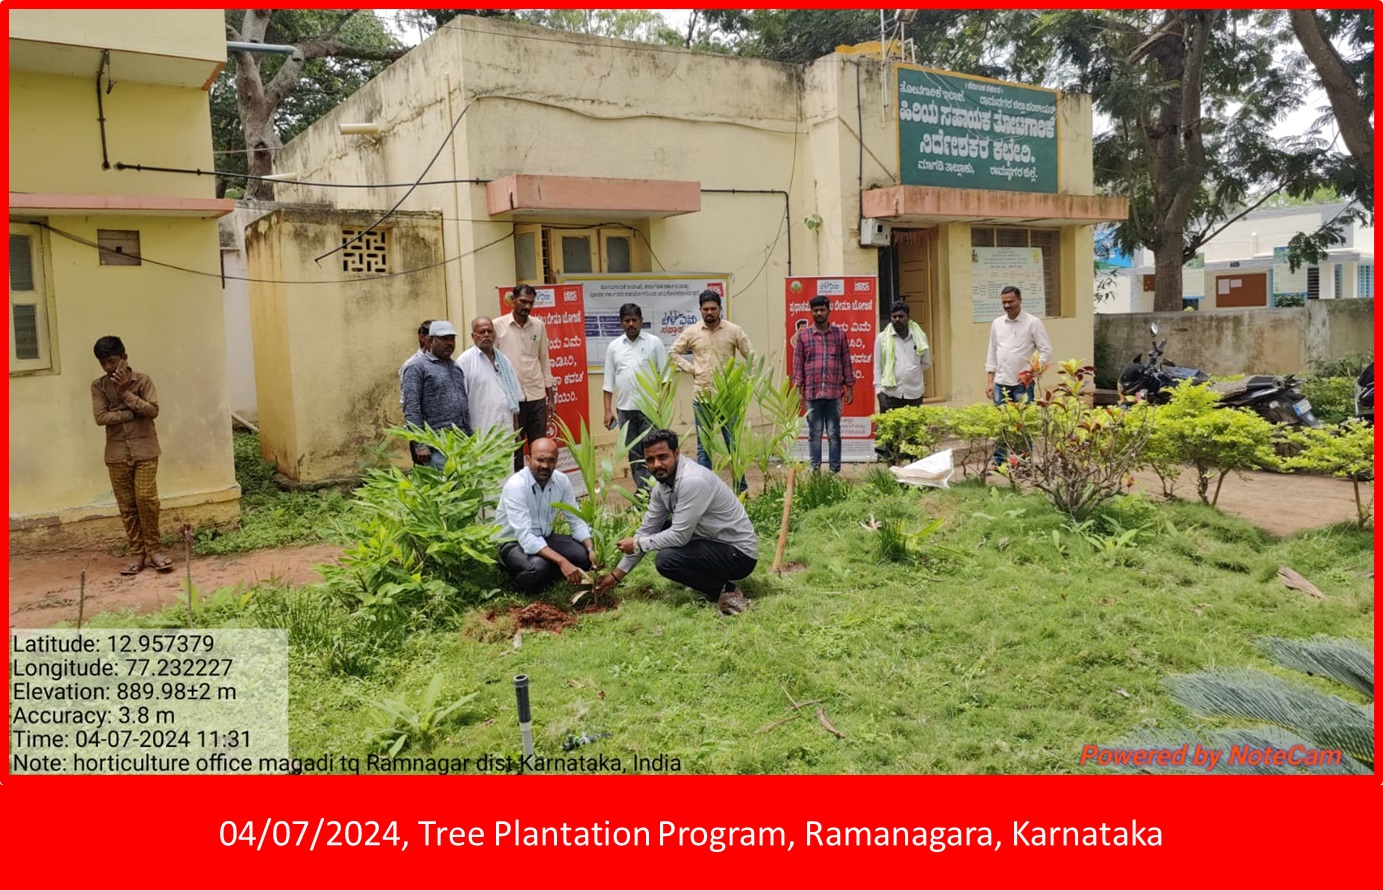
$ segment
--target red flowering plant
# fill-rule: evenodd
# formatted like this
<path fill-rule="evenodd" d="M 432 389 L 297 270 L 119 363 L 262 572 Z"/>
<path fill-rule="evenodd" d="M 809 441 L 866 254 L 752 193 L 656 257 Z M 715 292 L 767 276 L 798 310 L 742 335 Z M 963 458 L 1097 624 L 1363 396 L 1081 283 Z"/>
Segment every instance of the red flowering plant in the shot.
<path fill-rule="evenodd" d="M 1081 522 L 1103 503 L 1124 492 L 1152 432 L 1151 413 L 1129 413 L 1116 408 L 1092 406 L 1084 391 L 1093 382 L 1094 368 L 1074 360 L 1062 361 L 1058 381 L 1051 389 L 1039 389 L 1035 401 L 1003 404 L 998 441 L 1008 456 L 999 471 L 1019 483 L 1042 491 L 1058 510 Z M 1044 369 L 1034 361 L 1032 369 L 1024 371 L 1019 380 L 1039 380 Z"/>

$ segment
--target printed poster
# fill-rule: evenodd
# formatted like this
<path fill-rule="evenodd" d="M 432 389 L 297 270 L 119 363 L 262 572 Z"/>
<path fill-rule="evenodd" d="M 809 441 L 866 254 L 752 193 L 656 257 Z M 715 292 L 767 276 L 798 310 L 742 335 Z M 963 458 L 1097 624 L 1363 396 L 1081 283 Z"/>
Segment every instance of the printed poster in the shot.
<path fill-rule="evenodd" d="M 630 302 L 639 305 L 643 315 L 644 330 L 662 339 L 669 348 L 685 328 L 700 321 L 699 296 L 705 290 L 713 290 L 722 296 L 723 317 L 731 320 L 727 275 L 703 273 L 633 273 L 623 274 L 563 276 L 562 281 L 582 284 L 584 300 L 587 368 L 598 371 L 603 368 L 608 344 L 624 334 L 619 319 L 619 307 Z"/>
<path fill-rule="evenodd" d="M 531 315 L 543 321 L 547 329 L 551 370 L 556 380 L 556 413 L 574 433 L 578 432 L 583 418 L 589 420 L 589 391 L 585 361 L 586 349 L 586 329 L 582 285 L 577 284 L 535 286 L 537 298 Z M 568 473 L 579 498 L 585 494 L 583 481 L 567 448 L 559 449 L 558 468 Z M 509 314 L 513 287 L 500 287 L 498 291 L 498 315 Z M 550 423 L 546 435 L 560 441 L 557 425 Z"/>
<path fill-rule="evenodd" d="M 972 322 L 977 323 L 989 323 L 1004 314 L 1001 302 L 1001 292 L 1005 286 L 1017 286 L 1022 293 L 1022 309 L 1033 315 L 1044 318 L 1046 302 L 1041 248 L 1025 247 L 972 248 Z"/>
<path fill-rule="evenodd" d="M 846 331 L 855 379 L 852 404 L 842 404 L 841 436 L 842 440 L 842 460 L 846 462 L 875 462 L 873 425 L 870 419 L 876 410 L 873 388 L 873 347 L 879 320 L 877 276 L 849 276 L 844 277 L 791 277 L 785 283 L 787 341 L 785 374 L 791 373 L 796 333 L 813 325 L 808 303 L 813 296 L 826 296 L 831 302 L 830 321 Z M 794 457 L 805 461 L 807 457 L 807 422 L 804 414 Z M 822 452 L 823 464 L 827 461 L 828 445 L 823 435 Z"/>

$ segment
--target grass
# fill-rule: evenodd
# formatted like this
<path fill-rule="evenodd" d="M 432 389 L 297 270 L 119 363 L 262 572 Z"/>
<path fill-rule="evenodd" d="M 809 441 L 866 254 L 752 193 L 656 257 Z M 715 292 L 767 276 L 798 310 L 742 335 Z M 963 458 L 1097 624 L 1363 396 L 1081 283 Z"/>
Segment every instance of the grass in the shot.
<path fill-rule="evenodd" d="M 267 548 L 316 543 L 327 539 L 333 515 L 340 514 L 347 501 L 338 491 L 285 491 L 273 482 L 274 468 L 262 459 L 258 434 L 237 431 L 233 443 L 236 478 L 241 487 L 241 526 L 231 530 L 207 529 L 196 531 L 194 552 L 199 555 L 227 554 Z"/>
<path fill-rule="evenodd" d="M 649 558 L 618 590 L 619 608 L 587 615 L 561 635 L 525 631 L 516 648 L 511 627 L 486 616 L 519 600 L 503 599 L 433 631 L 398 634 L 365 624 L 313 588 L 267 588 L 241 607 L 230 597 L 201 616 L 210 625 L 290 628 L 290 729 L 296 757 L 377 752 L 380 701 L 416 701 L 439 675 L 439 702 L 478 693 L 430 734 L 432 756 L 474 757 L 476 752 L 519 753 L 512 676 L 529 674 L 537 751 L 557 756 L 567 735 L 614 734 L 579 750 L 584 755 L 677 757 L 683 771 L 723 773 L 1066 773 L 1099 771 L 1077 765 L 1081 745 L 1109 741 L 1142 727 L 1188 726 L 1190 719 L 1161 685 L 1167 675 L 1223 665 L 1269 667 L 1252 643 L 1261 634 L 1303 638 L 1318 634 L 1373 639 L 1372 534 L 1341 525 L 1276 541 L 1247 523 L 1198 504 L 1122 500 L 1077 532 L 1041 498 L 969 482 L 947 490 L 888 488 L 876 480 L 812 494 L 817 506 L 797 513 L 786 559 L 806 568 L 780 579 L 767 576 L 772 544 L 763 536 L 760 567 L 744 585 L 755 607 L 743 617 L 720 620 L 690 592 L 656 576 Z M 944 517 L 937 532 L 915 542 L 907 562 L 885 562 L 866 520 L 917 528 Z M 1325 601 L 1286 589 L 1274 576 L 1281 564 L 1290 565 L 1326 591 Z M 183 623 L 183 614 L 135 618 L 102 616 L 94 623 Z M 847 738 L 836 738 L 817 721 L 818 706 Z M 1122 545 L 1104 544 L 1135 528 L 1142 529 Z M 569 592 L 559 587 L 546 598 L 559 604 Z M 819 702 L 789 713 L 789 702 Z"/>

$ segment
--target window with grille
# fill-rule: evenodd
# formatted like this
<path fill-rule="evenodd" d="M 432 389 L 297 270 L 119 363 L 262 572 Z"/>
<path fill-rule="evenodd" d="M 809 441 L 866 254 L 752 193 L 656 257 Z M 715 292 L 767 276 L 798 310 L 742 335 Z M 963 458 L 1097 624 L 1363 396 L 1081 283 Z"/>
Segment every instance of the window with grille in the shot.
<path fill-rule="evenodd" d="M 1063 314 L 1060 269 L 1060 232 L 1056 230 L 1020 228 L 982 227 L 974 226 L 972 230 L 972 247 L 1031 247 L 1041 249 L 1043 261 L 1043 273 L 1045 297 L 1044 317 L 1059 317 Z"/>
<path fill-rule="evenodd" d="M 1307 299 L 1312 300 L 1319 299 L 1320 291 L 1320 270 L 1318 266 L 1309 266 L 1307 269 Z"/>
<path fill-rule="evenodd" d="M 1374 295 L 1373 277 L 1374 268 L 1372 264 L 1361 264 L 1357 267 L 1357 277 L 1358 287 L 1357 296 L 1362 299 L 1372 299 Z"/>
<path fill-rule="evenodd" d="M 1338 299 L 1343 297 L 1343 267 L 1339 262 L 1333 265 L 1334 283 L 1334 297 Z"/>
<path fill-rule="evenodd" d="M 524 224 L 515 226 L 514 244 L 516 283 L 536 284 L 554 283 L 565 275 L 651 271 L 645 253 L 639 249 L 636 230 L 613 226 L 584 228 Z"/>
<path fill-rule="evenodd" d="M 364 228 L 342 227 L 342 271 L 350 272 L 381 274 L 389 272 L 388 253 L 388 229 L 378 228 L 368 231 Z"/>
<path fill-rule="evenodd" d="M 10 224 L 10 374 L 53 368 L 48 316 L 48 297 L 45 284 L 42 233 L 35 225 Z"/>

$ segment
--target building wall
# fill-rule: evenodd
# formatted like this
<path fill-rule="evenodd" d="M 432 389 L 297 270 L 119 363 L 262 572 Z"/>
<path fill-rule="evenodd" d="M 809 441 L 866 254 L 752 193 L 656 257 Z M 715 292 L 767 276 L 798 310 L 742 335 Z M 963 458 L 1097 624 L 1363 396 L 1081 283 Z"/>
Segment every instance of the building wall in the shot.
<path fill-rule="evenodd" d="M 1373 300 L 1310 301 L 1306 307 L 1269 309 L 1227 309 L 1212 313 L 1141 313 L 1098 316 L 1095 336 L 1109 343 L 1119 368 L 1150 346 L 1149 324 L 1155 322 L 1159 328 L 1158 340 L 1167 339 L 1167 358 L 1179 365 L 1199 368 L 1212 375 L 1255 373 L 1295 373 L 1310 369 L 1312 363 L 1373 350 Z"/>
<path fill-rule="evenodd" d="M 262 452 L 287 478 L 306 484 L 358 476 L 366 445 L 376 444 L 384 429 L 402 422 L 398 368 L 417 348 L 416 327 L 425 318 L 444 318 L 445 310 L 439 260 L 440 222 L 436 214 L 399 213 L 390 219 L 388 250 L 390 271 L 434 267 L 415 275 L 388 277 L 343 272 L 340 254 L 316 264 L 314 258 L 341 244 L 343 226 L 368 227 L 377 217 L 360 211 L 327 213 L 282 208 L 252 223 L 246 234 L 246 251 L 252 278 L 250 308 Z"/>
<path fill-rule="evenodd" d="M 184 521 L 200 527 L 237 520 L 239 491 L 234 475 L 225 380 L 226 349 L 215 216 L 219 213 L 212 178 L 103 169 L 94 77 L 53 74 L 68 59 L 100 60 L 94 48 L 111 48 L 114 89 L 103 95 L 109 160 L 208 169 L 212 161 L 208 98 L 199 83 L 225 58 L 221 11 L 11 10 L 10 188 L 35 204 L 50 194 L 58 197 L 41 207 L 11 208 L 11 222 L 47 224 L 54 230 L 41 233 L 53 368 L 10 374 L 10 521 L 12 550 L 106 543 L 124 539 L 103 459 L 105 434 L 93 421 L 89 385 L 101 372 L 91 350 L 96 339 L 109 333 L 123 337 L 132 367 L 153 377 L 161 406 L 157 425 L 162 451 L 158 481 L 164 508 L 162 530 L 169 535 Z M 138 266 L 101 265 L 94 243 L 99 229 L 137 230 L 144 263 Z M 148 54 L 158 55 L 158 66 L 199 82 L 193 88 L 142 81 Z M 107 202 L 121 208 L 94 214 L 91 209 Z"/>
<path fill-rule="evenodd" d="M 567 213 L 518 221 L 569 224 L 621 222 L 642 232 L 651 261 L 649 271 L 720 272 L 730 275 L 729 318 L 744 326 L 756 349 L 780 364 L 785 353 L 783 279 L 789 275 L 877 275 L 880 251 L 859 246 L 860 190 L 897 183 L 898 153 L 892 70 L 877 61 L 832 55 L 804 67 L 711 55 L 462 17 L 435 34 L 278 152 L 275 167 L 310 181 L 394 183 L 416 180 L 441 146 L 442 150 L 426 179 L 491 180 L 513 174 L 699 181 L 703 190 L 700 212 L 659 219 L 629 213 L 614 219 Z M 461 329 L 477 314 L 493 314 L 496 288 L 514 283 L 513 220 L 489 217 L 483 184 L 422 185 L 404 202 L 404 210 L 435 211 L 443 218 L 439 243 L 447 260 L 438 288 L 447 316 Z M 949 328 L 943 335 L 953 400 L 983 399 L 987 324 L 970 321 L 969 224 L 942 223 L 941 295 Z M 1092 285 L 1091 228 L 1073 225 L 1062 234 L 1062 272 L 1067 311 L 1047 323 L 1060 357 L 1091 357 L 1092 329 L 1088 294 Z M 1061 189 L 1068 194 L 1094 194 L 1090 157 L 1091 113 L 1087 97 L 1068 96 L 1061 101 Z M 379 213 L 398 199 L 398 189 L 331 189 L 281 184 L 278 198 Z M 265 433 L 294 402 L 268 392 L 292 376 L 267 377 L 265 365 L 257 361 L 259 408 Z M 395 364 L 409 354 L 415 312 L 377 319 L 390 330 L 386 353 Z M 374 122 L 382 130 L 378 137 L 342 136 L 340 123 Z M 601 404 L 602 374 L 589 374 L 591 405 Z"/>

